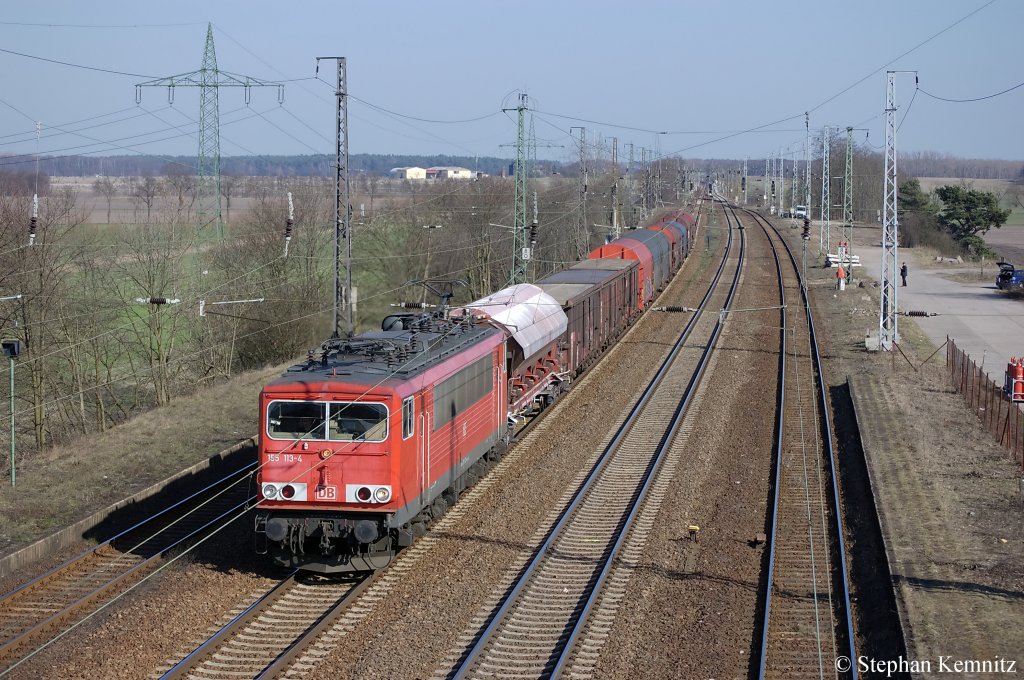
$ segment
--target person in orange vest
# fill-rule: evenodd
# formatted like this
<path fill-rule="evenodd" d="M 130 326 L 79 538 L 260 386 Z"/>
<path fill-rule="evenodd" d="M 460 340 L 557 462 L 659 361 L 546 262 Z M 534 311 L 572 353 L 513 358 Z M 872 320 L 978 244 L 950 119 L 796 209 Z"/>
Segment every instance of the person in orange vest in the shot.
<path fill-rule="evenodd" d="M 839 290 L 844 288 L 843 283 L 845 282 L 846 274 L 844 267 L 840 264 L 837 270 L 836 275 L 836 289 Z"/>

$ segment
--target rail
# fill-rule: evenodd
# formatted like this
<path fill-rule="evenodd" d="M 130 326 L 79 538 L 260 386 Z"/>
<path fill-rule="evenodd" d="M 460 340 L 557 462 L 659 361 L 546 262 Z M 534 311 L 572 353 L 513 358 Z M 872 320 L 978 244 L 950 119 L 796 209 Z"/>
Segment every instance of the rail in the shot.
<path fill-rule="evenodd" d="M 260 678 L 272 678 L 283 672 L 306 647 L 337 620 L 350 604 L 358 598 L 374 580 L 374 574 L 306 584 L 301 579 L 297 571 L 293 571 L 162 675 L 162 680 L 170 680 L 195 676 L 236 678 L 242 676 Z M 268 627 L 273 628 L 273 635 L 265 634 Z"/>
<path fill-rule="evenodd" d="M 799 285 L 807 332 L 807 338 L 816 389 L 815 394 L 817 410 L 821 415 L 822 458 L 831 481 L 828 494 L 830 522 L 829 532 L 835 542 L 831 552 L 839 562 L 836 574 L 826 573 L 830 589 L 828 595 L 831 604 L 835 584 L 840 589 L 839 601 L 845 626 L 841 624 L 840 641 L 836 642 L 835 658 L 829 658 L 826 650 L 822 650 L 819 637 L 817 666 L 819 677 L 842 675 L 857 679 L 856 657 L 842 519 L 838 488 L 838 474 L 832 442 L 833 436 L 818 342 L 805 281 L 793 251 L 777 228 L 756 212 L 746 210 L 748 214 L 755 218 L 771 242 L 780 282 L 780 293 L 785 304 L 785 294 L 781 263 L 775 241 L 769 236 L 769 228 L 785 249 Z M 762 627 L 758 678 L 764 679 L 769 673 L 769 632 L 773 611 L 773 591 L 775 587 L 780 523 L 780 503 L 783 487 L 783 440 L 784 432 L 786 356 L 788 349 L 784 320 L 782 334 L 780 364 L 780 383 L 778 399 L 779 418 L 777 425 L 774 457 L 775 471 L 772 505 L 769 563 L 766 581 L 765 609 Z M 851 661 L 848 668 L 839 669 L 837 658 L 844 656 Z M 812 555 L 812 573 L 815 568 Z M 811 576 L 816 584 L 818 577 Z"/>
<path fill-rule="evenodd" d="M 62 629 L 56 636 L 42 642 L 41 647 L 62 636 L 115 598 L 131 589 L 159 564 L 164 555 L 215 528 L 255 499 L 248 494 L 246 482 L 256 465 L 252 462 L 228 474 L 215 482 L 128 528 L 93 548 L 70 559 L 4 595 L 0 602 L 0 674 L 4 675 L 40 648 L 33 646 L 56 629 Z M 126 549 L 117 550 L 121 543 Z"/>

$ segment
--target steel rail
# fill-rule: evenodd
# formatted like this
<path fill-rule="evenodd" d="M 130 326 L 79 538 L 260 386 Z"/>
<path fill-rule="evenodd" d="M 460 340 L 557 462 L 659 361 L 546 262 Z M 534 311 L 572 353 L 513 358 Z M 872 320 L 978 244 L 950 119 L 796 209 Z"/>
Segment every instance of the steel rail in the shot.
<path fill-rule="evenodd" d="M 257 677 L 261 680 L 268 680 L 283 675 L 286 670 L 312 642 L 329 629 L 347 609 L 375 580 L 377 572 L 370 576 L 365 578 L 361 581 L 335 605 L 321 617 L 319 621 L 306 631 L 300 638 L 295 641 L 272 663 Z"/>
<path fill-rule="evenodd" d="M 179 678 L 184 677 L 192 670 L 213 650 L 237 631 L 243 627 L 254 617 L 258 616 L 281 598 L 294 584 L 298 570 L 294 570 L 230 621 L 198 647 L 162 675 L 161 679 Z"/>
<path fill-rule="evenodd" d="M 839 573 L 845 622 L 846 648 L 842 650 L 851 661 L 849 673 L 853 680 L 857 678 L 856 652 L 849 592 L 848 567 L 846 557 L 837 477 L 832 440 L 833 434 L 818 343 L 806 283 L 792 249 L 779 230 L 761 215 L 751 210 L 744 211 L 753 217 L 767 234 L 770 227 L 784 247 L 795 272 L 800 288 L 808 331 L 808 339 L 814 366 L 818 406 L 823 418 L 823 448 L 831 482 L 832 533 L 835 538 L 839 561 Z M 780 488 L 782 438 L 782 408 L 785 397 L 779 397 L 780 414 L 776 447 L 776 466 L 775 487 L 768 577 L 766 583 L 765 614 L 763 623 L 759 679 L 764 679 L 766 670 L 768 631 L 771 609 L 772 575 L 774 570 L 777 518 Z M 784 383 L 784 359 L 786 343 L 784 338 L 780 372 L 780 394 Z M 772 245 L 777 264 L 779 260 L 774 241 Z M 780 284 L 782 288 L 781 268 L 779 264 Z M 827 667 L 834 668 L 835 659 Z M 831 582 L 834 578 L 831 573 L 828 578 Z"/>
<path fill-rule="evenodd" d="M 234 477 L 250 471 L 255 468 L 257 462 L 253 461 L 234 471 L 218 480 L 127 528 L 110 538 L 88 550 L 69 559 L 27 582 L 0 596 L 0 608 L 4 607 L 11 598 L 24 593 L 62 571 L 78 563 L 101 550 L 109 546 L 115 541 L 148 524 L 177 508 L 214 489 Z"/>
<path fill-rule="evenodd" d="M 184 659 L 166 672 L 160 677 L 168 679 L 186 677 L 187 673 L 197 667 L 208 652 L 231 637 L 233 633 L 249 621 L 257 617 L 284 593 L 286 582 L 282 581 L 242 612 Z M 350 603 L 372 584 L 373 579 L 366 578 L 344 597 L 344 601 L 339 601 L 300 637 L 295 640 L 268 666 L 256 677 L 270 679 L 282 674 L 297 659 L 307 646 L 332 626 L 345 611 Z M 529 417 L 528 421 L 513 434 L 513 444 L 527 434 L 551 413 L 552 408 L 545 408 L 533 416 Z M 609 354 L 605 350 L 587 371 L 593 370 Z M 294 573 L 288 579 L 294 579 Z M 724 260 L 720 268 L 724 266 Z"/>
<path fill-rule="evenodd" d="M 32 647 L 29 657 L 37 652 L 36 641 L 57 628 L 72 622 L 72 628 L 85 619 L 97 603 L 119 598 L 119 587 L 131 588 L 137 577 L 150 571 L 167 553 L 222 522 L 229 516 L 253 501 L 244 488 L 238 488 L 256 464 L 252 463 L 232 471 L 225 476 L 126 529 L 99 545 L 65 562 L 11 591 L 0 602 L 0 619 L 10 637 L 0 642 L 0 676 L 25 660 L 22 650 Z M 135 544 L 130 550 L 115 554 L 105 554 L 118 541 L 134 535 Z M 240 503 L 234 495 L 224 495 L 233 490 L 245 498 Z M 229 504 L 226 511 L 221 507 L 225 500 Z M 185 512 L 172 514 L 177 509 Z"/>
<path fill-rule="evenodd" d="M 606 447 L 549 532 L 543 544 L 536 551 L 528 564 L 519 575 L 516 583 L 504 597 L 501 607 L 491 616 L 489 624 L 481 633 L 473 646 L 461 660 L 454 678 L 466 678 L 500 625 L 515 604 L 529 580 L 539 569 L 541 563 L 570 522 L 576 510 L 595 482 L 668 372 L 709 302 L 725 269 L 732 246 L 733 232 L 730 228 L 726 251 L 711 284 L 705 293 L 697 309 L 686 325 L 664 361 Z M 653 463 L 649 465 L 644 480 L 648 479 L 655 470 L 667 445 L 663 444 L 658 446 L 658 452 Z M 735 291 L 738 276 L 734 279 L 731 291 Z M 620 528 L 620 535 L 629 530 L 627 526 Z M 633 504 L 627 508 L 635 506 L 636 500 L 635 495 Z M 630 521 L 635 513 L 629 513 Z M 667 440 L 663 434 L 662 443 Z M 556 662 L 560 662 L 561 654 Z M 709 351 L 710 343 L 705 352 Z"/>
<path fill-rule="evenodd" d="M 237 636 L 263 616 L 274 612 L 274 607 L 283 602 L 301 582 L 298 577 L 300 570 L 294 570 L 161 676 L 161 680 L 172 680 L 190 677 Z M 272 660 L 263 670 L 254 675 L 258 678 L 273 678 L 281 673 L 315 640 L 334 623 L 375 580 L 380 572 L 373 572 L 355 579 L 349 590 L 332 602 L 325 605 L 323 612 L 277 653 L 272 642 L 267 643 Z M 227 671 L 226 675 L 238 675 L 240 671 Z M 248 651 L 253 651 L 250 643 Z"/>
<path fill-rule="evenodd" d="M 775 563 L 776 537 L 775 533 L 778 515 L 782 466 L 781 461 L 783 442 L 785 397 L 786 359 L 788 346 L 785 310 L 786 298 L 781 262 L 777 248 L 769 239 L 775 264 L 781 306 L 780 315 L 780 348 L 778 372 L 779 380 L 777 391 L 777 411 L 780 415 L 776 420 L 776 426 L 773 462 L 775 469 L 772 499 L 771 529 L 769 541 L 769 556 L 764 616 L 762 626 L 759 668 L 759 679 L 763 679 L 767 654 L 768 629 L 771 606 L 772 585 Z"/>
<path fill-rule="evenodd" d="M 8 663 L 8 657 L 12 655 L 20 648 L 30 644 L 33 639 L 38 637 L 54 627 L 61 625 L 82 609 L 95 602 L 137 573 L 145 573 L 145 569 L 152 566 L 161 559 L 163 554 L 220 522 L 233 513 L 247 505 L 253 499 L 252 498 L 236 505 L 173 543 L 151 557 L 139 563 L 77 599 L 61 610 L 34 624 L 31 628 L 8 640 L 0 648 L 0 663 L 9 668 L 14 664 Z M 6 674 L 7 670 L 0 670 L 0 675 Z"/>

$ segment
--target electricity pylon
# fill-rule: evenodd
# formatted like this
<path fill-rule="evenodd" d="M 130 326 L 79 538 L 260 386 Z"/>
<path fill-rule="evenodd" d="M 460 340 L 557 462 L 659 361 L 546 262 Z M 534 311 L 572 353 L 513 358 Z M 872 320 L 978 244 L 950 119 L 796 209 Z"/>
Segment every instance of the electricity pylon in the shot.
<path fill-rule="evenodd" d="M 895 74 L 902 71 L 887 71 L 886 114 L 886 132 L 884 166 L 883 214 L 881 285 L 879 329 L 879 350 L 891 350 L 894 343 L 899 343 L 898 324 L 898 306 L 896 280 L 898 265 L 898 199 L 896 137 L 896 125 Z"/>
<path fill-rule="evenodd" d="M 573 130 L 580 130 L 579 151 L 579 166 L 577 218 L 574 233 L 574 242 L 577 260 L 583 260 L 589 251 L 589 228 L 586 221 L 586 204 L 588 185 L 588 174 L 586 148 L 586 127 L 570 127 L 570 135 Z"/>
<path fill-rule="evenodd" d="M 869 130 L 862 128 L 855 128 L 847 126 L 847 132 L 846 163 L 845 161 L 842 237 L 846 244 L 845 256 L 850 262 L 850 266 L 847 272 L 848 281 L 852 280 L 853 269 L 852 264 L 853 200 L 853 154 L 854 150 L 853 131 L 863 131 L 869 134 Z"/>
<path fill-rule="evenodd" d="M 828 253 L 830 249 L 830 227 L 831 207 L 830 186 L 831 182 L 830 169 L 831 127 L 825 126 L 823 130 L 821 210 L 821 223 L 819 233 L 819 255 Z"/>
<path fill-rule="evenodd" d="M 847 134 L 844 179 L 842 239 L 845 243 L 845 256 L 849 261 L 847 276 L 851 275 L 853 271 L 852 263 L 853 197 L 853 127 L 846 127 Z"/>
<path fill-rule="evenodd" d="M 510 281 L 511 286 L 527 282 L 529 262 L 532 256 L 529 244 L 527 207 L 528 191 L 527 181 L 528 177 L 527 159 L 528 155 L 525 120 L 525 113 L 528 109 L 528 95 L 521 92 L 519 105 L 515 109 L 518 115 L 517 128 L 516 161 L 514 169 L 515 192 L 514 199 L 513 247 Z"/>
<path fill-rule="evenodd" d="M 618 166 L 618 141 L 617 137 L 613 137 L 611 159 L 613 183 L 611 189 L 611 201 L 612 207 L 611 214 L 612 238 L 617 240 L 621 235 L 621 229 L 619 221 L 620 206 L 619 202 L 618 193 L 619 167 Z"/>
<path fill-rule="evenodd" d="M 168 88 L 168 99 L 173 105 L 174 87 L 200 87 L 200 120 L 196 191 L 197 195 L 197 230 L 199 234 L 208 233 L 206 227 L 213 225 L 213 231 L 218 239 L 223 237 L 220 184 L 219 87 L 243 87 L 247 104 L 250 98 L 250 87 L 278 86 L 278 102 L 283 100 L 283 84 L 218 70 L 211 23 L 208 27 L 201 68 L 197 71 L 136 83 L 136 102 L 141 102 L 141 88 L 163 86 Z"/>
<path fill-rule="evenodd" d="M 809 112 L 805 112 L 805 142 L 804 151 L 805 155 L 804 162 L 804 181 L 803 185 L 804 193 L 804 203 L 808 217 L 811 213 L 811 190 L 810 186 L 811 172 L 810 149 Z"/>

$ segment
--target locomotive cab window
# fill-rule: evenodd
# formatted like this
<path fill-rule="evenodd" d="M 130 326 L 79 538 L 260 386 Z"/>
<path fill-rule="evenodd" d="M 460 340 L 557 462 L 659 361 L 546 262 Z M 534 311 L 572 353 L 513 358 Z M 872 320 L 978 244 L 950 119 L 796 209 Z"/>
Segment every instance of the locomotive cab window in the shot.
<path fill-rule="evenodd" d="M 268 434 L 274 439 L 293 439 L 324 440 L 326 427 L 325 418 L 325 405 L 321 402 L 297 402 L 275 401 L 268 406 L 267 423 Z"/>
<path fill-rule="evenodd" d="M 403 424 L 402 435 L 403 439 L 407 439 L 412 436 L 414 429 L 414 397 L 408 397 L 403 402 Z"/>
<path fill-rule="evenodd" d="M 387 409 L 383 404 L 358 402 L 342 403 L 329 403 L 330 415 L 328 420 L 329 430 L 329 439 L 333 441 L 384 441 L 387 436 Z"/>

